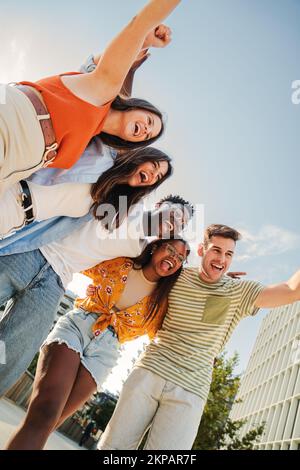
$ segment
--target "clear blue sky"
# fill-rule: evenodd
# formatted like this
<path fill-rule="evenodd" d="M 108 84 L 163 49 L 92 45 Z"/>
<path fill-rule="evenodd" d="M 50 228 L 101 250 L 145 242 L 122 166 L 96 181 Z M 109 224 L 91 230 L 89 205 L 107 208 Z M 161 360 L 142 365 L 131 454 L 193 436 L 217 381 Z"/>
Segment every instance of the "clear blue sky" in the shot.
<path fill-rule="evenodd" d="M 149 98 L 168 115 L 166 135 L 158 145 L 173 156 L 176 169 L 174 177 L 160 189 L 158 196 L 173 192 L 178 192 L 195 203 L 205 205 L 205 223 L 220 222 L 244 229 L 247 239 L 240 244 L 238 257 L 233 267 L 248 271 L 249 277 L 268 283 L 284 280 L 299 267 L 300 228 L 299 207 L 300 143 L 299 135 L 300 105 L 291 104 L 292 82 L 300 77 L 300 0 L 184 0 L 167 22 L 173 28 L 173 42 L 166 50 L 152 50 L 152 57 L 136 77 L 135 95 Z M 101 51 L 109 39 L 146 3 L 142 0 L 79 1 L 57 0 L 38 2 L 31 0 L 0 0 L 1 12 L 0 81 L 40 78 L 47 75 L 77 69 L 88 53 Z M 255 319 L 246 320 L 239 327 L 229 345 L 229 351 L 238 350 L 241 355 L 240 371 L 245 367 L 263 314 Z"/>

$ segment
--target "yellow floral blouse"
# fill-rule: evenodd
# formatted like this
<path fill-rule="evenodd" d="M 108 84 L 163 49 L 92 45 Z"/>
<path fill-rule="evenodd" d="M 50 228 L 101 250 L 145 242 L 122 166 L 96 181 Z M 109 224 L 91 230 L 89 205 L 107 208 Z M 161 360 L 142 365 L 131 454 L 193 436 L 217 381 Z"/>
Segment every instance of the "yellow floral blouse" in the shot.
<path fill-rule="evenodd" d="M 97 336 L 102 332 L 110 325 L 113 327 L 121 343 L 135 339 L 146 334 L 152 339 L 162 324 L 167 308 L 167 302 L 158 308 L 152 318 L 147 320 L 150 310 L 150 296 L 146 296 L 137 303 L 123 310 L 116 310 L 114 307 L 118 301 L 122 294 L 126 284 L 129 272 L 133 269 L 133 261 L 129 258 L 122 257 L 111 260 L 105 261 L 92 268 L 82 272 L 93 280 L 93 284 L 97 287 L 95 295 L 87 297 L 83 299 L 77 298 L 75 304 L 77 308 L 81 308 L 88 312 L 100 314 L 93 326 L 93 333 Z"/>

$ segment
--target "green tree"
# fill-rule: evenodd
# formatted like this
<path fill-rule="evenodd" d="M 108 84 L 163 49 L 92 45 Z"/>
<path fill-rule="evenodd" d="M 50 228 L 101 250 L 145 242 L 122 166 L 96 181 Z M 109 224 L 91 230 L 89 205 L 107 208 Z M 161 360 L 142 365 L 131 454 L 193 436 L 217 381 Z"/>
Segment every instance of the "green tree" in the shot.
<path fill-rule="evenodd" d="M 77 411 L 76 415 L 79 419 L 84 421 L 84 422 L 92 420 L 96 422 L 98 429 L 104 431 L 114 411 L 117 401 L 117 397 L 113 397 L 103 392 L 95 394 L 93 398 L 88 402 L 86 404 L 81 410 Z"/>
<path fill-rule="evenodd" d="M 93 419 L 96 421 L 98 428 L 104 431 L 114 411 L 116 404 L 116 403 L 111 400 L 107 400 L 106 402 L 98 406 L 98 408 L 99 412 L 92 415 Z"/>
<path fill-rule="evenodd" d="M 237 352 L 232 358 L 226 358 L 225 352 L 215 360 L 211 388 L 193 448 L 195 450 L 216 450 L 220 449 L 237 450 L 250 450 L 263 433 L 264 425 L 250 431 L 240 440 L 238 434 L 241 427 L 245 424 L 245 420 L 233 421 L 229 420 L 229 414 L 236 397 L 240 384 L 240 376 L 234 374 L 234 370 L 238 362 L 238 356 Z"/>
<path fill-rule="evenodd" d="M 39 352 L 38 352 L 33 359 L 27 370 L 34 376 L 35 376 L 36 372 L 37 364 L 39 356 Z"/>

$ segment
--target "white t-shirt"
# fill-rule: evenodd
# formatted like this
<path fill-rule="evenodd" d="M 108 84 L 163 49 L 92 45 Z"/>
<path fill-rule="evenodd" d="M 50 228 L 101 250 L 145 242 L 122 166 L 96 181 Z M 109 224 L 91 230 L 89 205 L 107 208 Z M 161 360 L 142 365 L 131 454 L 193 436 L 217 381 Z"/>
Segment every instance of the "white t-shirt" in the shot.
<path fill-rule="evenodd" d="M 93 203 L 90 193 L 92 185 L 87 183 L 66 183 L 49 186 L 40 185 L 30 182 L 28 182 L 33 202 L 35 219 L 38 221 L 60 216 L 79 217 L 87 214 Z"/>
<path fill-rule="evenodd" d="M 28 184 L 31 194 L 35 220 L 39 221 L 58 216 L 81 217 L 88 213 L 93 203 L 90 193 L 91 188 L 91 184 L 85 183 L 66 183 L 49 186 L 39 185 L 28 181 Z M 21 199 L 21 187 L 18 182 L 6 191 L 0 201 L 0 235 L 7 236 L 11 230 L 18 230 L 24 226 L 25 216 Z"/>
<path fill-rule="evenodd" d="M 95 219 L 88 222 L 82 227 L 75 231 L 65 238 L 57 242 L 54 242 L 39 249 L 54 270 L 61 278 L 65 287 L 72 280 L 73 274 L 93 267 L 103 261 L 123 256 L 134 257 L 138 256 L 143 250 L 147 244 L 144 236 L 142 223 L 143 217 L 143 205 L 138 205 L 131 210 L 129 215 L 120 226 L 120 227 L 112 232 L 107 231 L 99 221 Z"/>

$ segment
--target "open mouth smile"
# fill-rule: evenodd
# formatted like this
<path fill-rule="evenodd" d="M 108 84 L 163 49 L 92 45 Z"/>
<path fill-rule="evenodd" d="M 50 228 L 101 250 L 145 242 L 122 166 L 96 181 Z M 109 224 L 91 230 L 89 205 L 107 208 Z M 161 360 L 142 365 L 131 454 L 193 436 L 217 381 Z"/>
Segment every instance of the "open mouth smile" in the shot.
<path fill-rule="evenodd" d="M 211 267 L 215 270 L 219 271 L 217 272 L 222 272 L 224 268 L 224 265 L 214 264 L 216 263 L 211 263 Z"/>
<path fill-rule="evenodd" d="M 169 271 L 173 269 L 174 269 L 175 265 L 175 263 L 169 259 L 163 259 L 160 264 L 161 264 L 161 268 L 165 271 Z"/>
<path fill-rule="evenodd" d="M 143 171 L 141 172 L 140 173 L 140 177 L 141 183 L 145 183 L 149 182 L 149 178 L 150 180 L 148 173 L 147 173 Z"/>

